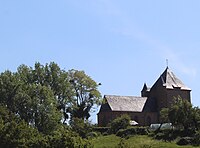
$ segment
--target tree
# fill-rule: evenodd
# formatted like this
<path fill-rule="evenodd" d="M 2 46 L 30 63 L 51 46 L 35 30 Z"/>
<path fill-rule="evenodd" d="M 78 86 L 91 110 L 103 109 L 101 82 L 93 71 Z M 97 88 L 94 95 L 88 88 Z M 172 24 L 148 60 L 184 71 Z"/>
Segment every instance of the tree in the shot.
<path fill-rule="evenodd" d="M 40 72 L 37 72 L 37 76 L 35 71 L 39 71 L 38 69 L 35 70 L 24 65 L 22 65 L 18 68 L 18 72 L 13 73 L 9 71 L 6 71 L 0 75 L 0 103 L 4 104 L 11 111 L 17 116 L 18 116 L 29 124 L 36 128 L 41 132 L 48 133 L 56 129 L 58 125 L 61 120 L 61 115 L 59 110 L 57 110 L 58 103 L 54 96 L 54 92 L 52 90 L 49 86 L 44 84 L 45 80 L 41 79 L 46 75 L 41 72 L 41 67 Z"/>
<path fill-rule="evenodd" d="M 168 121 L 172 123 L 173 125 L 177 127 L 182 128 L 185 130 L 192 129 L 196 129 L 199 127 L 200 123 L 200 111 L 198 108 L 194 107 L 192 107 L 192 104 L 185 99 L 180 98 L 182 97 L 178 97 L 174 99 L 174 103 L 173 104 L 170 108 L 166 109 L 167 108 L 162 109 L 160 113 L 161 115 L 161 121 Z"/>
<path fill-rule="evenodd" d="M 185 99 L 183 99 L 179 97 L 175 100 L 175 104 L 169 109 L 169 115 L 168 113 L 169 119 L 172 123 L 174 125 L 179 126 L 181 127 L 182 125 L 185 130 L 189 128 L 191 126 L 192 122 L 192 107 L 191 103 L 190 103 Z"/>
<path fill-rule="evenodd" d="M 73 70 L 69 70 L 68 73 L 71 85 L 71 87 L 73 91 L 73 99 L 69 108 L 69 112 L 71 113 L 72 118 L 76 118 L 87 119 L 90 117 L 90 112 L 94 104 L 100 105 L 101 97 L 100 93 L 97 88 L 99 84 L 98 84 L 92 79 L 87 75 L 86 75 L 84 71 Z"/>

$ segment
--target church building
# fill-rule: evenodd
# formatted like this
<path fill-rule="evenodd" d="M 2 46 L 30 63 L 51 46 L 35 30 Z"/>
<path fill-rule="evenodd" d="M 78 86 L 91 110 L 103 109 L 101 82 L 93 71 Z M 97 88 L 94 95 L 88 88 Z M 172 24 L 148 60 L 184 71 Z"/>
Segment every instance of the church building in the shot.
<path fill-rule="evenodd" d="M 131 120 L 135 121 L 140 125 L 144 126 L 145 125 L 149 125 L 155 123 L 159 123 L 159 114 L 162 108 L 166 108 L 170 106 L 173 102 L 174 98 L 179 96 L 184 99 L 187 99 L 190 103 L 191 101 L 190 95 L 191 89 L 186 86 L 180 79 L 176 77 L 172 71 L 167 67 L 165 70 L 158 79 L 153 85 L 152 87 L 148 87 L 145 83 L 144 85 L 141 92 L 141 96 L 126 96 L 106 95 L 104 96 L 104 100 L 100 108 L 100 110 L 98 114 L 98 125 L 101 126 L 105 126 L 114 119 L 118 117 L 123 114 L 128 114 L 131 118 Z"/>

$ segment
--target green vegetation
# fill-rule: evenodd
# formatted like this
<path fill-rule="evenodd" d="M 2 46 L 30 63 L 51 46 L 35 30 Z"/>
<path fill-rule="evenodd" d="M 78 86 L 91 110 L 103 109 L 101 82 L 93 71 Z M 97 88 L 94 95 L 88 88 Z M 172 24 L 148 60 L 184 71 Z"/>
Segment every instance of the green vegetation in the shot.
<path fill-rule="evenodd" d="M 120 143 L 121 141 L 125 143 L 127 147 L 125 148 L 178 148 L 176 147 L 185 148 L 192 148 L 192 146 L 179 146 L 174 142 L 167 142 L 156 140 L 146 135 L 141 136 L 133 136 L 127 139 L 123 139 L 118 137 L 114 135 L 110 135 L 108 136 L 101 136 L 97 138 L 92 140 L 93 143 L 95 148 L 116 148 L 120 147 Z"/>
<path fill-rule="evenodd" d="M 187 145 L 200 146 L 200 109 L 191 105 L 190 103 L 180 97 L 176 99 L 173 105 L 170 108 L 161 110 L 161 119 L 163 122 L 171 122 L 174 128 L 172 129 L 149 131 L 147 127 L 130 127 L 130 117 L 127 115 L 123 115 L 117 118 L 110 123 L 110 127 L 97 127 L 89 122 L 88 119 L 93 106 L 98 105 L 101 101 L 101 95 L 98 89 L 99 84 L 98 84 L 82 71 L 74 70 L 65 71 L 60 69 L 58 65 L 52 62 L 51 64 L 42 65 L 36 62 L 34 68 L 23 65 L 19 66 L 16 72 L 7 71 L 0 73 L 0 147 L 15 147 L 22 148 L 30 147 L 55 148 L 59 147 L 68 148 L 101 148 L 133 148 L 142 147 L 140 148 L 180 147 L 176 144 L 183 145 Z M 190 146 L 185 146 L 189 148 Z"/>
<path fill-rule="evenodd" d="M 160 115 L 161 113 L 161 120 L 164 122 L 168 122 L 172 123 L 173 127 L 173 129 L 167 130 L 163 130 L 157 129 L 159 130 L 155 131 L 154 136 L 156 139 L 159 139 L 167 141 L 178 140 L 177 143 L 177 144 L 182 145 L 190 145 L 199 146 L 200 144 L 200 138 L 199 134 L 200 124 L 200 110 L 198 107 L 194 107 L 185 99 L 183 99 L 180 97 L 176 98 L 175 97 L 173 105 L 170 106 L 172 107 L 162 109 Z"/>
<path fill-rule="evenodd" d="M 163 122 L 169 122 L 173 124 L 176 128 L 182 129 L 186 131 L 191 129 L 195 131 L 195 130 L 199 130 L 200 124 L 200 110 L 198 107 L 194 107 L 185 99 L 180 98 L 182 97 L 178 97 L 174 99 L 174 102 L 172 106 L 168 108 L 164 108 L 162 109 L 160 115 L 161 113 L 161 118 Z"/>
<path fill-rule="evenodd" d="M 98 105 L 101 100 L 101 96 L 97 88 L 98 84 L 82 71 L 74 70 L 65 71 L 60 69 L 58 65 L 52 62 L 51 64 L 42 65 L 36 62 L 34 68 L 23 65 L 19 66 L 16 72 L 12 72 L 8 70 L 0 74 L 0 147 L 40 147 L 44 148 L 49 147 L 93 147 L 89 140 L 86 139 L 86 135 L 90 132 L 91 126 L 87 120 L 90 116 L 90 112 L 94 104 Z M 65 123 L 70 120 L 71 126 Z M 85 132 L 81 132 L 83 128 Z"/>
<path fill-rule="evenodd" d="M 114 133 L 115 134 L 121 129 L 126 129 L 129 125 L 130 127 L 130 117 L 127 115 L 125 114 L 113 120 L 110 124 L 110 133 Z"/>

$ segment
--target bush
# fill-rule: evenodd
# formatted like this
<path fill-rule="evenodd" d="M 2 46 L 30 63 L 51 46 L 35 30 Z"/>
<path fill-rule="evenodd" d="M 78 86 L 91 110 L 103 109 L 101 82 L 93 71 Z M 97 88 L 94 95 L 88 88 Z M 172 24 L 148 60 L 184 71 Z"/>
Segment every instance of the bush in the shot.
<path fill-rule="evenodd" d="M 86 136 L 88 139 L 93 138 L 95 138 L 99 136 L 100 135 L 96 132 L 89 132 L 91 133 L 87 133 Z"/>
<path fill-rule="evenodd" d="M 187 145 L 192 144 L 193 138 L 191 137 L 183 137 L 179 139 L 177 143 L 179 145 Z"/>
<path fill-rule="evenodd" d="M 57 131 L 53 133 L 55 134 L 46 136 L 47 141 L 48 139 L 49 147 L 55 148 L 62 147 L 77 148 L 75 147 L 84 148 L 86 147 L 89 148 L 93 147 L 92 143 L 88 140 L 86 139 L 82 139 L 78 134 L 73 131 L 63 128 L 58 131 Z"/>
<path fill-rule="evenodd" d="M 116 136 L 123 137 L 125 137 L 133 135 L 147 135 L 148 133 L 147 128 L 143 127 L 130 127 L 132 128 L 124 129 L 120 129 L 116 134 Z"/>
<path fill-rule="evenodd" d="M 193 139 L 192 144 L 192 145 L 197 146 L 199 146 L 200 144 L 200 131 L 197 131 Z"/>
<path fill-rule="evenodd" d="M 92 132 L 92 128 L 91 124 L 87 121 L 82 120 L 84 119 L 75 118 L 71 120 L 70 123 L 72 130 L 77 133 L 83 138 L 84 138 L 88 137 L 86 135 L 91 132 Z"/>
<path fill-rule="evenodd" d="M 115 119 L 111 122 L 110 132 L 115 134 L 115 132 L 116 134 L 118 130 L 122 129 L 126 129 L 130 124 L 130 117 L 127 115 L 122 115 L 122 116 Z"/>
<path fill-rule="evenodd" d="M 94 126 L 93 131 L 100 132 L 101 134 L 106 133 L 110 130 L 110 127 L 95 127 Z"/>

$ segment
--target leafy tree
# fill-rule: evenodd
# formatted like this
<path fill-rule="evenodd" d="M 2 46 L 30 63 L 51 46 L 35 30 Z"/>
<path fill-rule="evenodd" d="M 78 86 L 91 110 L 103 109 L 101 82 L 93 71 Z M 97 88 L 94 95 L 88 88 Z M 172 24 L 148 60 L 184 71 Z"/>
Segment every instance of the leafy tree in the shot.
<path fill-rule="evenodd" d="M 169 108 L 163 108 L 160 112 L 160 118 L 161 124 L 164 123 L 165 123 L 169 122 L 168 113 L 169 112 Z"/>
<path fill-rule="evenodd" d="M 200 112 L 199 108 L 195 107 L 192 107 L 192 104 L 185 99 L 183 99 L 180 97 L 176 98 L 175 98 L 173 105 L 170 108 L 166 109 L 167 108 L 162 109 L 160 113 L 161 115 L 161 121 L 167 121 L 171 122 L 174 126 L 181 128 L 185 129 L 183 130 L 194 129 L 198 129 L 200 124 Z"/>
<path fill-rule="evenodd" d="M 43 65 L 37 62 L 34 66 L 34 68 L 24 65 L 20 65 L 17 70 L 17 72 L 6 71 L 0 74 L 0 103 L 4 104 L 7 108 L 26 122 L 36 128 L 41 132 L 46 134 L 55 130 L 59 125 L 62 118 L 63 124 L 69 118 L 68 114 L 70 113 L 72 117 L 77 117 L 83 119 L 88 119 L 90 115 L 89 113 L 91 110 L 94 104 L 98 104 L 100 101 L 100 94 L 98 90 L 97 91 L 98 84 L 83 72 L 84 71 L 71 70 L 67 72 L 65 70 L 61 70 L 58 65 L 53 62 L 49 64 Z"/>
<path fill-rule="evenodd" d="M 73 94 L 71 89 L 70 86 L 68 74 L 66 71 L 60 69 L 58 65 L 56 63 L 52 62 L 50 64 L 42 65 L 41 64 L 37 62 L 34 67 L 35 68 L 29 67 L 25 66 L 27 65 L 22 65 L 18 67 L 18 74 L 21 80 L 27 84 L 32 84 L 39 85 L 43 87 L 47 87 L 52 93 L 54 98 L 57 102 L 57 109 L 63 112 L 63 122 L 65 122 L 67 118 L 68 120 L 68 115 L 67 106 L 71 101 Z"/>
<path fill-rule="evenodd" d="M 11 111 L 32 126 L 37 128 L 40 132 L 47 133 L 52 131 L 56 129 L 61 119 L 60 111 L 57 108 L 57 101 L 54 96 L 54 93 L 50 87 L 41 82 L 45 81 L 41 79 L 42 75 L 38 75 L 37 76 L 38 80 L 35 79 L 36 76 L 35 71 L 40 71 L 40 74 L 42 70 L 34 70 L 24 65 L 21 65 L 16 73 L 13 73 L 9 71 L 6 71 L 0 75 L 0 103 L 2 103 Z"/>
<path fill-rule="evenodd" d="M 101 96 L 100 93 L 97 88 L 99 84 L 98 84 L 92 79 L 87 75 L 86 75 L 84 71 L 72 70 L 71 70 L 67 73 L 69 73 L 69 77 L 71 85 L 74 95 L 73 94 L 73 99 L 70 106 L 69 111 L 71 114 L 72 118 L 76 118 L 87 119 L 90 117 L 90 112 L 94 104 L 99 104 L 101 100 Z"/>
<path fill-rule="evenodd" d="M 172 123 L 172 124 L 176 126 L 181 126 L 179 127 L 183 126 L 184 129 L 188 129 L 192 123 L 192 119 L 191 121 L 192 115 L 192 105 L 185 99 L 183 99 L 179 97 L 175 100 L 175 104 L 174 105 L 170 107 L 168 115 L 169 119 Z"/>
<path fill-rule="evenodd" d="M 0 78 L 0 102 L 1 104 L 5 104 L 10 110 L 15 111 L 16 111 L 15 98 L 20 85 L 19 82 L 15 76 L 15 74 L 7 70 L 3 73 L 1 73 Z"/>
<path fill-rule="evenodd" d="M 42 139 L 42 138 L 37 130 L 28 125 L 27 123 L 22 120 L 17 116 L 10 111 L 9 112 L 8 108 L 3 105 L 0 105 L 0 147 L 27 147 L 27 144 L 34 138 Z"/>

